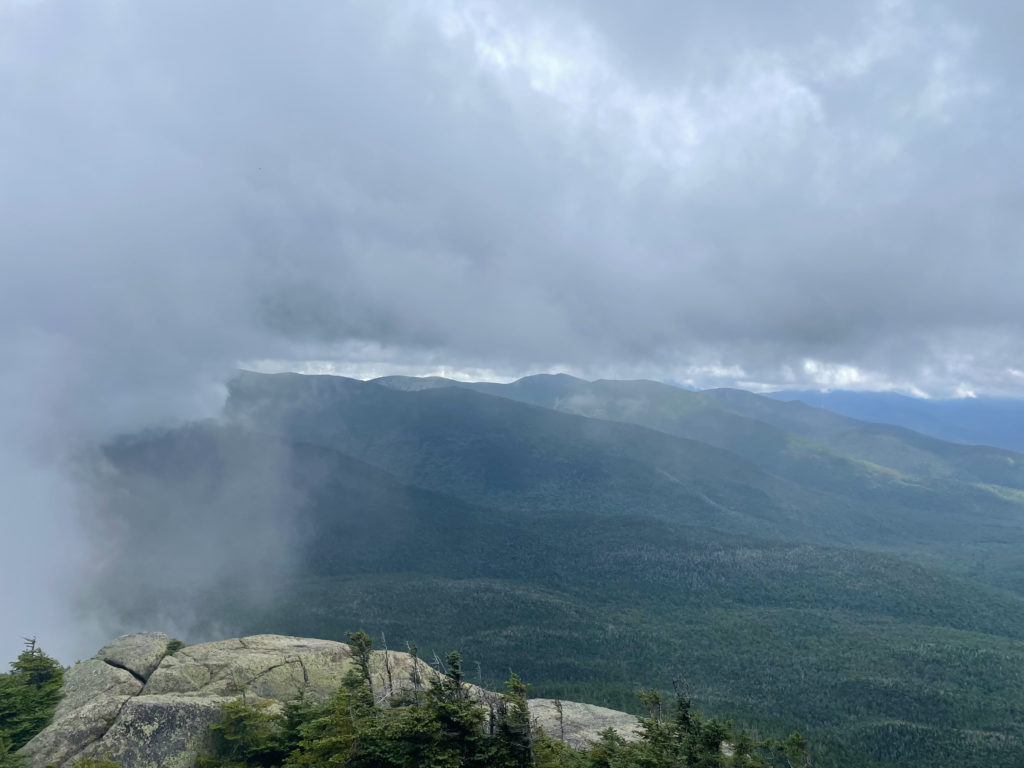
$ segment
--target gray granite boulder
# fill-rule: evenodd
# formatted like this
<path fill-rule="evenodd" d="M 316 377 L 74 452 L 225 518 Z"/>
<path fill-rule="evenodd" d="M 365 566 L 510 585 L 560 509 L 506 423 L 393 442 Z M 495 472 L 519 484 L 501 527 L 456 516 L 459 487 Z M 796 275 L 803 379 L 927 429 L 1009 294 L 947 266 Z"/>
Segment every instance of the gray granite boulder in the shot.
<path fill-rule="evenodd" d="M 34 768 L 52 765 L 70 765 L 72 759 L 80 756 L 93 745 L 103 739 L 118 719 L 126 703 L 132 700 L 131 696 L 102 694 L 92 701 L 87 702 L 58 719 L 31 740 L 20 752 L 29 758 L 30 765 Z"/>
<path fill-rule="evenodd" d="M 105 697 L 117 698 L 136 695 L 141 692 L 143 685 L 136 677 L 126 670 L 115 667 L 97 658 L 76 663 L 66 674 L 62 698 L 55 712 L 55 721 L 60 720 L 92 702 Z"/>
<path fill-rule="evenodd" d="M 112 666 L 98 658 L 76 663 L 65 675 L 64 696 L 56 710 L 53 723 L 26 745 L 23 752 L 31 758 L 33 765 L 47 765 L 51 763 L 61 763 L 104 736 L 128 699 L 141 692 L 143 685 L 134 675 L 126 670 Z"/>
<path fill-rule="evenodd" d="M 113 666 L 129 671 L 144 683 L 165 657 L 170 639 L 167 634 L 158 633 L 143 633 L 122 636 L 100 650 L 95 657 Z"/>
<path fill-rule="evenodd" d="M 165 694 L 161 695 L 142 695 L 128 699 L 115 720 L 101 738 L 93 742 L 76 755 L 76 759 L 89 757 L 116 761 L 126 768 L 193 768 L 197 758 L 209 744 L 210 726 L 219 719 L 222 708 L 232 697 L 209 696 L 205 697 Z"/>
<path fill-rule="evenodd" d="M 261 635 L 189 646 L 168 657 L 150 677 L 143 691 L 144 696 L 173 693 L 188 696 L 236 696 L 243 695 L 289 702 L 301 694 L 321 699 L 326 698 L 340 686 L 341 680 L 351 663 L 351 652 L 346 644 L 330 641 L 269 635 Z"/>

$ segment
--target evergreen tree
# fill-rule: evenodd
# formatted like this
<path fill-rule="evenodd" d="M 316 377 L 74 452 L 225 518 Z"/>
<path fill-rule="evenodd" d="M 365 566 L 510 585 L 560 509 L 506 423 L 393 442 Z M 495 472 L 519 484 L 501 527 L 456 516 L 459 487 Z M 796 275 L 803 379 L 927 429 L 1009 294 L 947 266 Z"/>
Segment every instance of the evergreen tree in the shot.
<path fill-rule="evenodd" d="M 331 698 L 322 711 L 298 728 L 300 739 L 296 749 L 293 753 L 290 763 L 299 766 L 315 766 L 335 763 L 344 764 L 353 753 L 356 739 L 369 713 L 368 707 L 372 707 L 372 694 L 368 697 L 365 692 L 365 683 L 358 674 L 350 672 L 345 678 L 341 687 Z"/>
<path fill-rule="evenodd" d="M 527 685 L 513 672 L 505 683 L 504 712 L 499 727 L 499 734 L 506 746 L 512 759 L 512 764 L 520 768 L 528 768 L 534 764 L 531 729 L 527 698 Z"/>
<path fill-rule="evenodd" d="M 361 677 L 372 690 L 371 665 L 371 658 L 373 642 L 371 637 L 366 633 L 362 631 L 352 633 L 347 633 L 349 643 L 354 661 L 359 671 Z"/>
<path fill-rule="evenodd" d="M 737 738 L 733 746 L 733 757 L 732 764 L 734 768 L 753 768 L 759 764 L 759 759 L 755 755 L 755 745 L 749 734 L 744 730 Z"/>
<path fill-rule="evenodd" d="M 210 727 L 216 757 L 199 759 L 198 768 L 244 768 L 250 766 L 272 767 L 280 764 L 291 750 L 281 743 L 281 730 L 279 718 L 270 711 L 270 701 L 262 700 L 250 705 L 242 698 L 224 705 L 220 721 Z"/>
<path fill-rule="evenodd" d="M 22 768 L 28 762 L 24 759 L 13 752 L 13 744 L 10 739 L 0 733 L 0 768 Z"/>
<path fill-rule="evenodd" d="M 296 765 L 323 765 L 337 762 L 347 765 L 358 764 L 358 747 L 357 740 L 379 713 L 374 704 L 371 682 L 370 666 L 372 639 L 364 632 L 348 633 L 355 664 L 343 677 L 341 687 L 331 698 L 324 709 L 307 723 L 296 728 L 301 739 L 291 761 Z"/>
<path fill-rule="evenodd" d="M 9 743 L 8 751 L 13 752 L 19 749 L 36 734 L 48 725 L 62 695 L 64 670 L 57 661 L 48 656 L 31 640 L 26 643 L 26 648 L 11 665 L 11 673 L 0 676 L 0 743 Z"/>
<path fill-rule="evenodd" d="M 494 768 L 509 764 L 499 756 L 499 742 L 484 733 L 484 710 L 475 702 L 468 698 L 463 682 L 461 654 L 453 651 L 446 656 L 446 673 L 431 686 L 428 709 L 440 728 L 439 749 L 456 761 L 451 765 L 469 768 Z"/>

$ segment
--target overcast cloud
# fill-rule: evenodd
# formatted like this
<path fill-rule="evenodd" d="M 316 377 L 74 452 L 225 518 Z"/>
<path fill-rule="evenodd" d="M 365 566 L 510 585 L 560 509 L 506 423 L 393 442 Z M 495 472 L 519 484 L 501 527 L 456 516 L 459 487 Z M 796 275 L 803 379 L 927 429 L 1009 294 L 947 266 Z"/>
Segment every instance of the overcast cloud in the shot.
<path fill-rule="evenodd" d="M 169 2 L 0 0 L 0 392 L 5 516 L 50 520 L 55 506 L 73 508 L 74 487 L 56 470 L 69 448 L 124 430 L 217 412 L 224 378 L 239 365 L 353 373 L 436 372 L 503 378 L 565 369 L 585 376 L 652 377 L 698 386 L 895 388 L 931 395 L 1024 393 L 1022 101 L 1021 7 L 1006 2 L 722 3 L 646 2 Z"/>

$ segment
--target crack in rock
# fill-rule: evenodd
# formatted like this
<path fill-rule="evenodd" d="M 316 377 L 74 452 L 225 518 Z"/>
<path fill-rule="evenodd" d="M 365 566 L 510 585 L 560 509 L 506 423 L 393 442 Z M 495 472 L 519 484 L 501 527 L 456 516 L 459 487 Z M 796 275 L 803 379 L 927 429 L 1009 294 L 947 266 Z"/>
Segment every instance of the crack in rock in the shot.
<path fill-rule="evenodd" d="M 247 682 L 244 684 L 243 688 L 247 688 L 250 686 L 263 676 L 276 669 L 286 666 L 291 663 L 288 659 L 282 662 L 271 666 L 258 673 Z"/>
<path fill-rule="evenodd" d="M 103 658 L 102 661 L 110 666 L 127 672 L 130 674 L 139 682 L 145 687 L 147 680 L 130 668 L 121 664 Z"/>
<path fill-rule="evenodd" d="M 303 678 L 301 686 L 293 674 L 292 679 L 296 686 L 299 694 L 308 682 L 308 677 L 305 666 L 300 655 L 289 658 L 287 656 L 282 662 L 273 665 L 261 671 L 246 683 L 242 691 L 243 695 L 247 689 L 263 677 L 273 671 L 283 667 L 291 667 L 297 664 L 301 667 Z"/>

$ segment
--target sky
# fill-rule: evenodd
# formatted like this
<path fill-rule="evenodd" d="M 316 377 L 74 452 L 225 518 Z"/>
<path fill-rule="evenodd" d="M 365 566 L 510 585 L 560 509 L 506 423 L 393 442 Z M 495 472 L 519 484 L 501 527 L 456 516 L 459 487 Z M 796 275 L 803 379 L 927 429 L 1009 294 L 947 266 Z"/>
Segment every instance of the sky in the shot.
<path fill-rule="evenodd" d="M 40 524 L 86 539 L 70 455 L 119 433 L 216 413 L 235 369 L 322 371 L 361 376 L 411 372 L 506 380 L 534 372 L 566 371 L 586 377 L 654 378 L 696 387 L 891 389 L 924 396 L 1024 395 L 1024 223 L 1022 56 L 1018 41 L 1024 7 L 1004 2 L 653 2 L 421 0 L 417 2 L 0 0 L 0 449 L 5 539 L 25 542 L 0 571 L 5 586 L 31 581 Z M 17 632 L 47 634 L 65 607 L 35 598 L 21 601 Z M 69 564 L 33 581 L 44 594 L 59 593 L 81 551 L 54 554 Z"/>

